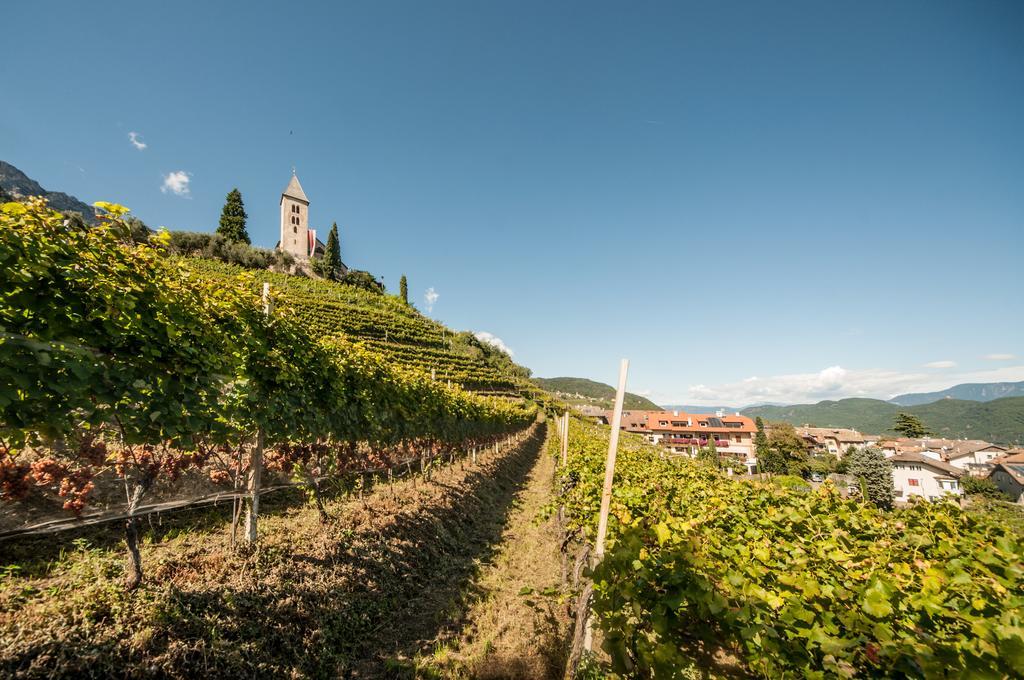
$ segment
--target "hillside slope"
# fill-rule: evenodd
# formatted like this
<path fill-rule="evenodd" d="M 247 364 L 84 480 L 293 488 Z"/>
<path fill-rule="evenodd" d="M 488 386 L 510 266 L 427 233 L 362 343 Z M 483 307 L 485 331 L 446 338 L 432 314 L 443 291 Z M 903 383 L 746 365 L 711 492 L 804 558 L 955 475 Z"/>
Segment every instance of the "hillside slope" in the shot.
<path fill-rule="evenodd" d="M 258 285 L 269 281 L 274 292 L 282 296 L 282 303 L 290 307 L 316 336 L 344 336 L 402 366 L 417 369 L 442 381 L 451 381 L 471 390 L 490 392 L 518 392 L 530 371 L 513 363 L 510 357 L 496 348 L 480 341 L 468 332 L 456 332 L 424 316 L 395 296 L 368 292 L 354 286 L 261 270 L 250 270 L 205 258 L 180 258 L 181 262 L 198 276 L 217 278 L 230 277 L 246 274 L 254 277 Z"/>
<path fill-rule="evenodd" d="M 944 390 L 926 393 L 915 393 L 903 394 L 893 398 L 890 402 L 898 405 L 909 406 L 926 404 L 945 399 L 952 399 L 985 402 L 1007 397 L 1024 396 L 1024 381 L 1018 382 L 972 383 L 959 384 Z"/>
<path fill-rule="evenodd" d="M 924 405 L 903 406 L 879 400 L 858 398 L 788 406 L 762 406 L 745 409 L 742 413 L 750 417 L 761 417 L 767 421 L 784 421 L 799 425 L 805 424 L 823 427 L 849 427 L 873 434 L 893 434 L 891 429 L 896 413 L 903 412 L 914 414 L 937 436 L 953 438 L 974 438 L 1007 444 L 1018 444 L 1024 441 L 1024 397 L 1011 397 L 985 402 L 946 399 Z"/>
<path fill-rule="evenodd" d="M 608 408 L 612 407 L 615 397 L 616 390 L 612 386 L 584 378 L 566 377 L 557 377 L 553 378 L 534 378 L 533 382 L 548 391 L 556 394 L 570 403 L 587 404 Z M 624 401 L 624 408 L 642 410 L 661 410 L 658 405 L 644 397 L 627 392 Z"/>

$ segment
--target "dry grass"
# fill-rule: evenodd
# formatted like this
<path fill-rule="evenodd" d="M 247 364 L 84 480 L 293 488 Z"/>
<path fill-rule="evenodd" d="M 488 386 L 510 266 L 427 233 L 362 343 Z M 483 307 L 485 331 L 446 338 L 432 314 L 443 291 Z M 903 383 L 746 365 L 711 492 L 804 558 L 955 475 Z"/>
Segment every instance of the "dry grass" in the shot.
<path fill-rule="evenodd" d="M 571 625 L 565 598 L 560 592 L 559 530 L 555 518 L 539 521 L 542 506 L 550 499 L 554 472 L 552 460 L 541 456 L 535 464 L 511 514 L 494 561 L 483 569 L 475 584 L 480 593 L 468 610 L 465 625 L 441 637 L 433 654 L 416 660 L 420 674 L 442 677 L 501 678 L 561 678 L 566 659 L 567 641 Z"/>
<path fill-rule="evenodd" d="M 123 553 L 114 531 L 89 533 L 76 545 L 55 549 L 53 540 L 1 546 L 0 570 L 0 677 L 390 677 L 421 674 L 409 660 L 431 656 L 450 630 L 466 630 L 471 621 L 480 621 L 493 638 L 492 669 L 508 657 L 509 672 L 499 677 L 541 677 L 512 664 L 517 649 L 527 648 L 525 635 L 543 635 L 543 613 L 523 619 L 535 633 L 518 633 L 506 586 L 487 580 L 507 552 L 498 545 L 509 538 L 507 521 L 526 512 L 525 506 L 513 510 L 517 495 L 540 456 L 541 441 L 536 438 L 512 453 L 484 458 L 474 467 L 459 463 L 435 473 L 432 482 L 419 480 L 379 486 L 364 498 L 331 501 L 332 523 L 320 526 L 315 509 L 279 501 L 274 513 L 262 519 L 259 549 L 230 551 L 223 514 L 207 512 L 184 516 L 153 530 L 142 552 L 147 580 L 136 593 L 122 593 Z M 486 592 L 499 592 L 509 617 L 475 613 L 488 602 Z M 546 582 L 537 572 L 533 587 Z"/>

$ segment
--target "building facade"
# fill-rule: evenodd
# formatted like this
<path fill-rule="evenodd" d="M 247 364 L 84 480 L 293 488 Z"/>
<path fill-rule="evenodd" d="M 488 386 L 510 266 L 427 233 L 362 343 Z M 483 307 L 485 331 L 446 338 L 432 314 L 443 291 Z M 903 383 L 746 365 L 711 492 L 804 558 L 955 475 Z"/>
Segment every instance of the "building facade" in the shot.
<path fill-rule="evenodd" d="M 928 500 L 937 500 L 948 497 L 959 497 L 964 493 L 959 480 L 965 473 L 949 464 L 920 453 L 907 452 L 895 455 L 888 458 L 892 465 L 893 483 L 896 501 L 905 503 L 915 496 Z"/>
<path fill-rule="evenodd" d="M 699 450 L 713 443 L 719 455 L 752 465 L 756 463 L 753 439 L 756 429 L 754 421 L 738 414 L 727 415 L 722 412 L 711 414 L 689 414 L 676 411 L 623 411 L 620 429 L 643 435 L 649 441 L 663 446 L 673 453 L 695 456 Z M 606 423 L 610 422 L 611 414 L 607 413 L 598 419 Z"/>
<path fill-rule="evenodd" d="M 317 237 L 316 231 L 310 227 L 309 216 L 310 203 L 294 172 L 280 199 L 280 233 L 277 249 L 290 254 L 298 261 L 307 261 L 313 257 L 319 257 L 324 254 L 325 246 Z"/>

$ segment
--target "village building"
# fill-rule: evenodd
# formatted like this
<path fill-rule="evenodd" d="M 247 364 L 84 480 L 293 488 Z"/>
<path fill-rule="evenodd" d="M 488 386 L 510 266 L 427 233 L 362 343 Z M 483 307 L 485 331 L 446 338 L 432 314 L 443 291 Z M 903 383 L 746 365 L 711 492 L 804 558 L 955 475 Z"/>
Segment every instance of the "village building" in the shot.
<path fill-rule="evenodd" d="M 938 438 L 897 438 L 880 441 L 878 445 L 886 456 L 890 457 L 904 453 L 921 453 L 931 458 L 945 462 L 976 477 L 985 477 L 992 471 L 994 459 L 1004 455 L 1009 451 L 1006 447 L 981 440 L 962 440 Z"/>
<path fill-rule="evenodd" d="M 1006 494 L 1016 503 L 1024 504 L 1024 450 L 1014 449 L 1007 455 L 994 460 L 988 477 L 1002 492 Z"/>
<path fill-rule="evenodd" d="M 888 459 L 892 464 L 894 495 L 896 502 L 908 502 L 913 495 L 929 500 L 938 500 L 950 496 L 959 497 L 964 493 L 959 479 L 965 474 L 963 470 L 919 452 L 907 452 L 894 455 Z"/>
<path fill-rule="evenodd" d="M 964 470 L 974 476 L 983 477 L 987 476 L 993 469 L 993 461 L 998 458 L 1007 454 L 1008 448 L 979 440 L 962 440 L 956 442 L 946 453 L 946 459 L 951 465 Z"/>
<path fill-rule="evenodd" d="M 860 448 L 874 445 L 879 440 L 877 436 L 863 434 L 854 429 L 838 428 L 824 428 L 805 426 L 794 428 L 798 436 L 805 440 L 812 451 L 819 453 L 831 454 L 841 459 L 850 447 Z"/>
<path fill-rule="evenodd" d="M 720 457 L 730 457 L 751 467 L 757 464 L 753 440 L 756 429 L 754 421 L 738 414 L 726 415 L 720 411 L 713 414 L 689 414 L 676 411 L 623 411 L 620 428 L 626 431 L 641 434 L 651 443 L 660 444 L 673 453 L 695 456 L 699 450 L 713 443 Z M 598 420 L 606 424 L 612 419 L 611 411 L 606 411 Z"/>

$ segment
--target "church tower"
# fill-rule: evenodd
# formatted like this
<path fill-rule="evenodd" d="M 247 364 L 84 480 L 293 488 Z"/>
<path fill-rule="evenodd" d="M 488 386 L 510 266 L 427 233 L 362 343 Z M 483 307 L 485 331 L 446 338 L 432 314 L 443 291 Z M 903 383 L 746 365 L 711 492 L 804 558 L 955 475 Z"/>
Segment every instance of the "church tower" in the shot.
<path fill-rule="evenodd" d="M 281 210 L 281 227 L 279 247 L 282 251 L 292 254 L 296 259 L 305 260 L 309 259 L 311 248 L 308 216 L 309 202 L 293 170 L 293 176 L 282 194 L 280 202 Z"/>

